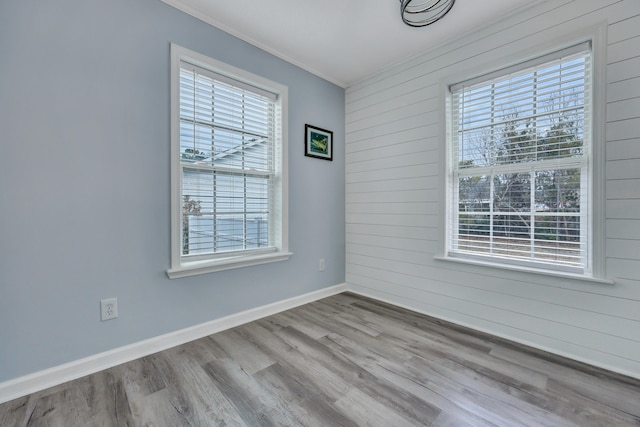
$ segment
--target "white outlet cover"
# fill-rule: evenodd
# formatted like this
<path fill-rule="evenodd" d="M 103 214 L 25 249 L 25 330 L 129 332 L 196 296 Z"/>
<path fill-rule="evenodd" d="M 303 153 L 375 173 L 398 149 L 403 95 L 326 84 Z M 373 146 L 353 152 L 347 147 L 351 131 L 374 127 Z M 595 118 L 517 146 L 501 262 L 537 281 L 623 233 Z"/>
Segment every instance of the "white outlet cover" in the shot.
<path fill-rule="evenodd" d="M 101 300 L 101 320 L 103 321 L 113 319 L 118 317 L 118 311 L 117 298 L 111 298 L 107 299 Z"/>

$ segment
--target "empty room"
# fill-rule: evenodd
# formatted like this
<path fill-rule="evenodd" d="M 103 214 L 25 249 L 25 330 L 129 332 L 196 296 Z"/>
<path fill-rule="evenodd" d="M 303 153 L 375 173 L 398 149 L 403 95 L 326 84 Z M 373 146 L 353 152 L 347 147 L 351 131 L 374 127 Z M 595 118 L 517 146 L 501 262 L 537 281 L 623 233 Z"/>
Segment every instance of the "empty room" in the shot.
<path fill-rule="evenodd" d="M 0 426 L 640 426 L 640 1 L 636 0 L 234 0 L 20 0 L 0 3 Z"/>

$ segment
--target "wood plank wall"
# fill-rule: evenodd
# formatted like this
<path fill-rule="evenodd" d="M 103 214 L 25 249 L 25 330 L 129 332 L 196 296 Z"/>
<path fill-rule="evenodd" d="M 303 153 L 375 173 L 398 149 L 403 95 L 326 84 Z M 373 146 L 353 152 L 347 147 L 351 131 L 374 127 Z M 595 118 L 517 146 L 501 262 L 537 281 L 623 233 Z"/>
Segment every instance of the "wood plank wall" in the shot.
<path fill-rule="evenodd" d="M 471 34 L 384 70 L 346 90 L 346 206 L 347 281 L 351 290 L 451 321 L 640 378 L 640 0 L 548 0 L 496 22 Z M 604 28 L 606 39 L 602 70 L 606 70 L 603 138 L 594 143 L 604 144 L 600 152 L 606 156 L 602 180 L 603 190 L 596 201 L 604 216 L 603 256 L 606 276 L 616 283 L 611 285 L 452 263 L 433 259 L 443 253 L 444 201 L 444 87 L 450 76 L 470 77 L 481 70 L 491 70 L 554 47 L 554 43 L 591 31 L 596 27 Z"/>

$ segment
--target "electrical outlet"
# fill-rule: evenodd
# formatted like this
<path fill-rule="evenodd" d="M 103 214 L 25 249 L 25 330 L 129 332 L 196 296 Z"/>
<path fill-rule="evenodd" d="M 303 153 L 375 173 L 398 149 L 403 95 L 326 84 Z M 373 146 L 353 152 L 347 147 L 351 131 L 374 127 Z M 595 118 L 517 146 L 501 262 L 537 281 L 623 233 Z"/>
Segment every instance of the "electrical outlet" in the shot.
<path fill-rule="evenodd" d="M 320 258 L 319 260 L 318 267 L 318 271 L 325 271 L 325 260 L 324 258 Z"/>
<path fill-rule="evenodd" d="M 104 321 L 116 318 L 118 317 L 118 311 L 117 298 L 112 298 L 108 299 L 101 300 L 101 320 Z"/>

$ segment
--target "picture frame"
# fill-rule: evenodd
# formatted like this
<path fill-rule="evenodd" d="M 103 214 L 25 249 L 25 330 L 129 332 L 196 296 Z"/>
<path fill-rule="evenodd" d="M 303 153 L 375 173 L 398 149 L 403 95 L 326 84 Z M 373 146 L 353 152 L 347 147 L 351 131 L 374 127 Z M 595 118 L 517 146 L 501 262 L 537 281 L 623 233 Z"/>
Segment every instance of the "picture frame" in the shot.
<path fill-rule="evenodd" d="M 305 124 L 305 156 L 317 158 L 332 161 L 333 159 L 333 132 L 331 131 L 307 124 Z"/>

